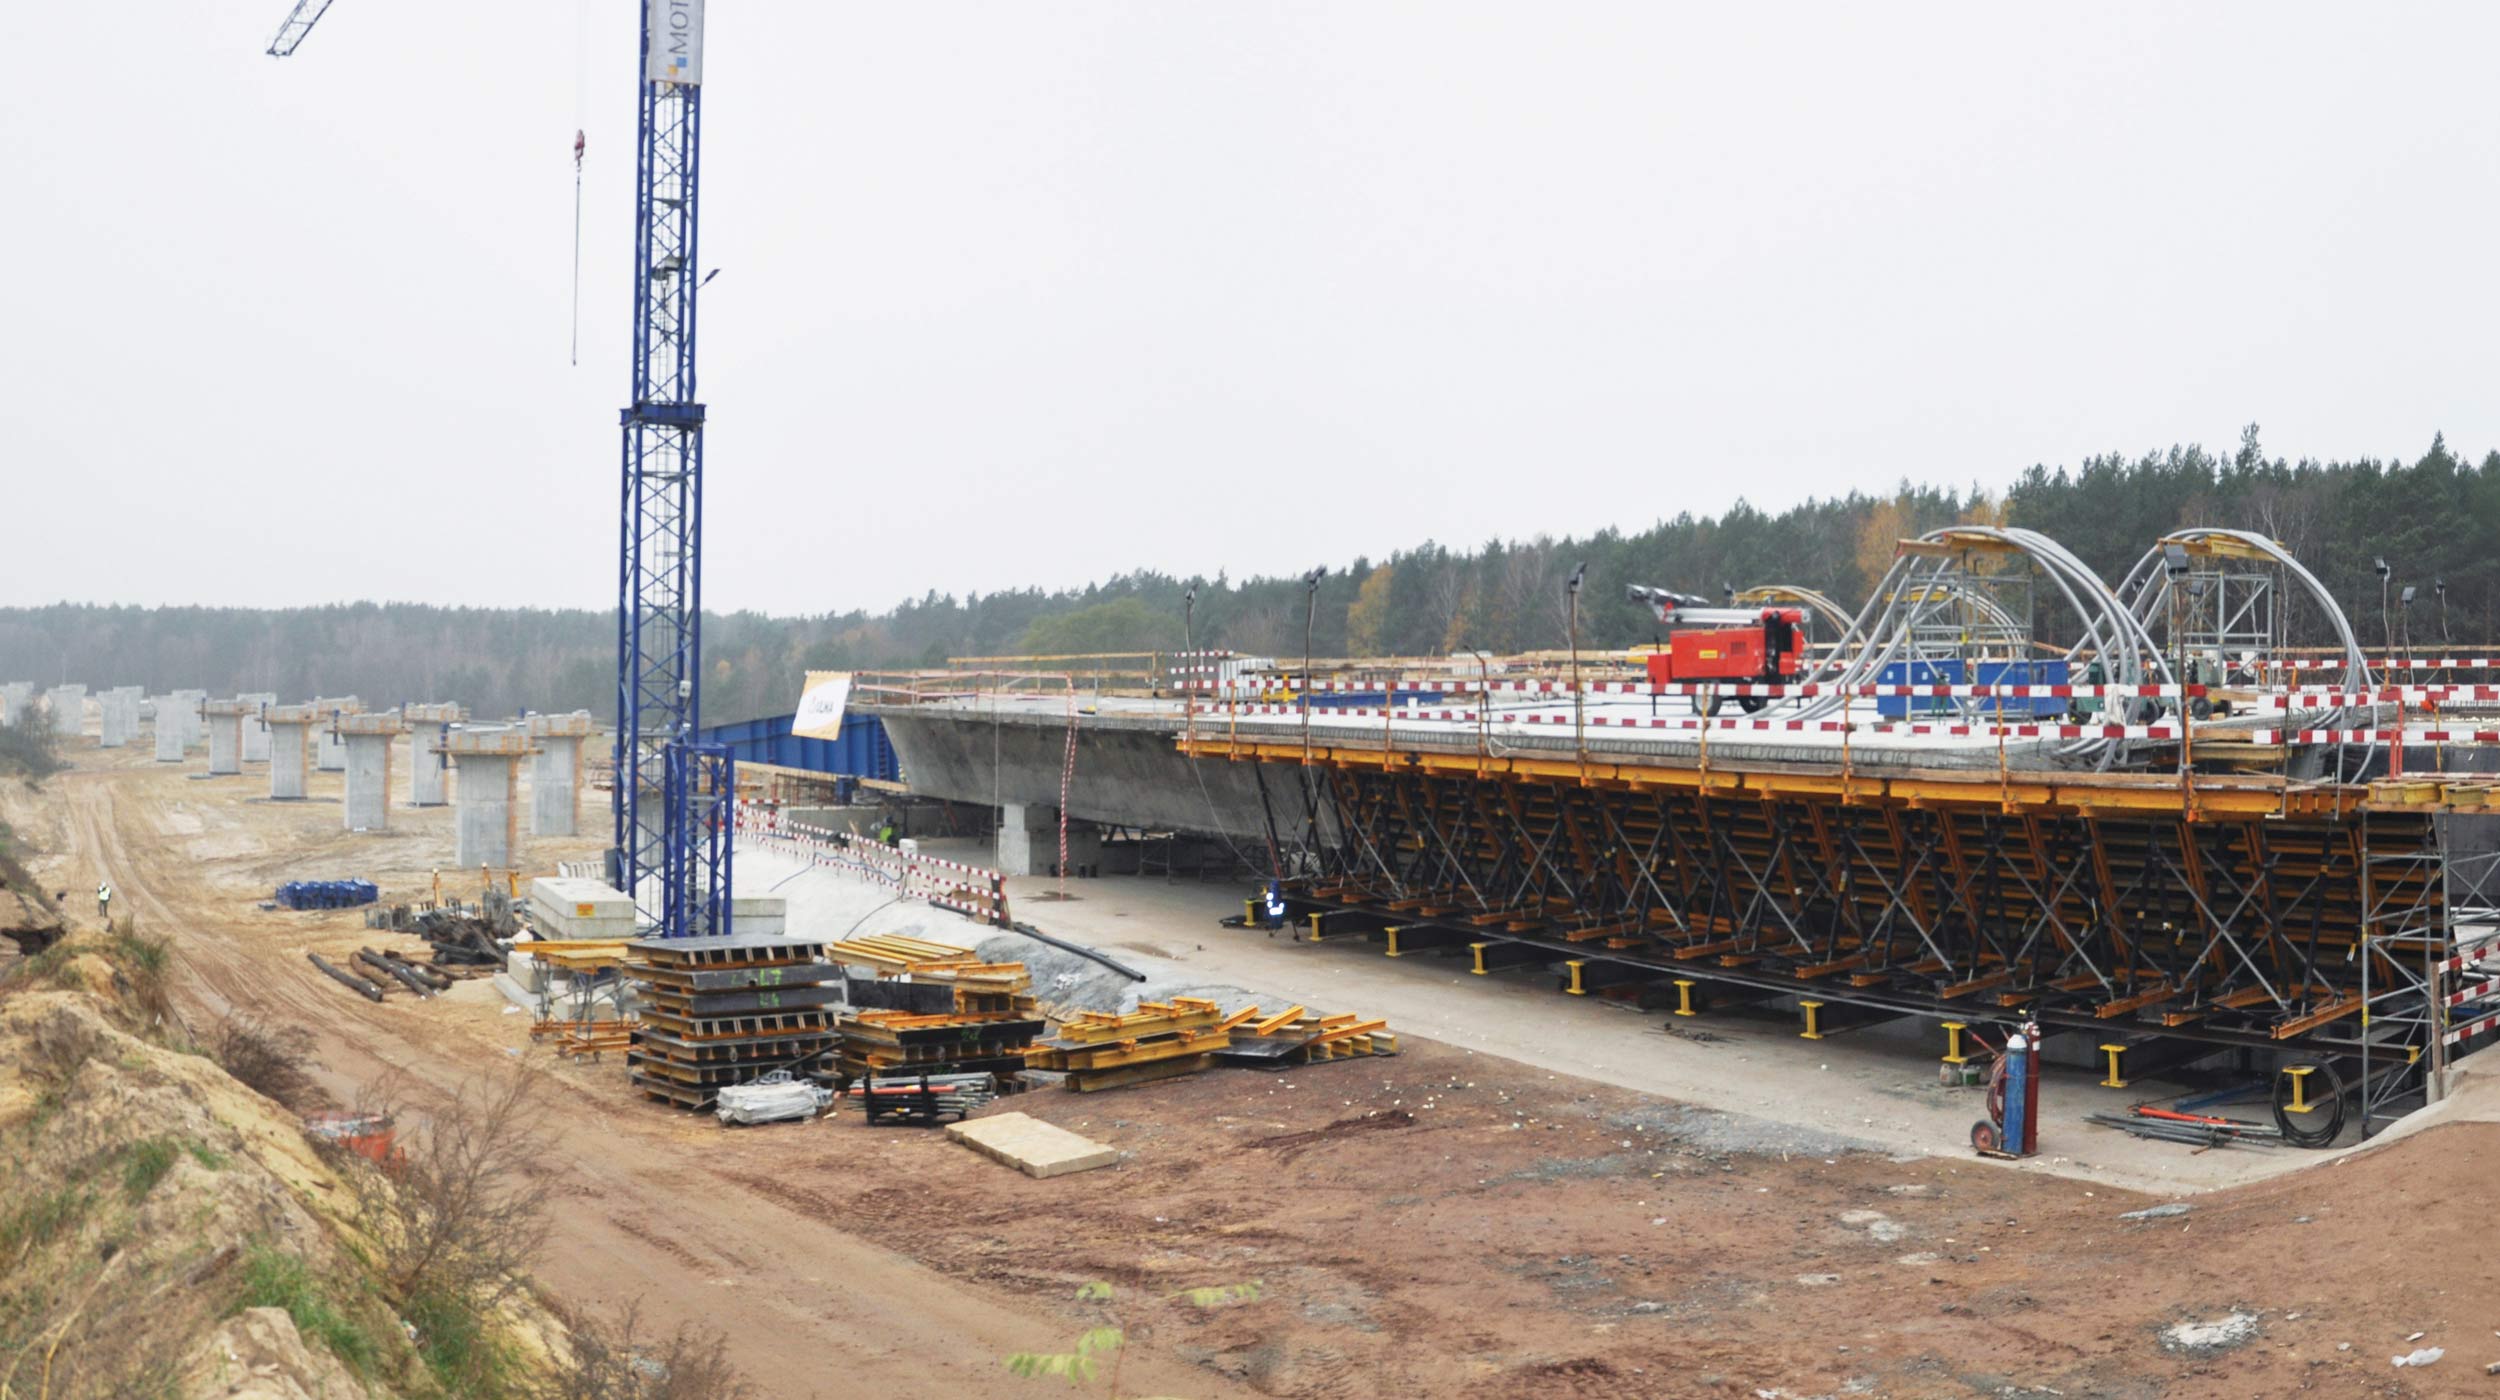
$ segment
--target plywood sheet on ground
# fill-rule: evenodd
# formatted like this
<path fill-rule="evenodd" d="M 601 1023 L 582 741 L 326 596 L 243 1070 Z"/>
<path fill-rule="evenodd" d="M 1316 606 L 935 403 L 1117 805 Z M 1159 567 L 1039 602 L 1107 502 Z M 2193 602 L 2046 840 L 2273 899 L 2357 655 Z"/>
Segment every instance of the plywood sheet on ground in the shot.
<path fill-rule="evenodd" d="M 1017 1111 L 948 1125 L 948 1136 L 995 1160 L 1001 1161 L 1037 1178 L 1047 1178 L 1115 1164 L 1121 1156 L 1117 1150 Z"/>

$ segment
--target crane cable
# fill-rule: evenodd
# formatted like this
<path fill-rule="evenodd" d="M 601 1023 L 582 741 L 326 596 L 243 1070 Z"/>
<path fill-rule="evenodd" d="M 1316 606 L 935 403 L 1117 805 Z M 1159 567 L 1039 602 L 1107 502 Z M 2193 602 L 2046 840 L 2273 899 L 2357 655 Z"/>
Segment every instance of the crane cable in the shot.
<path fill-rule="evenodd" d="M 583 161 L 586 144 L 585 132 L 577 128 L 573 149 L 573 157 L 576 178 L 573 246 L 571 336 L 571 364 L 578 367 L 583 169 Z"/>
<path fill-rule="evenodd" d="M 577 129 L 573 146 L 573 161 L 575 169 L 575 194 L 571 310 L 571 340 L 570 363 L 577 368 L 579 361 L 579 327 L 583 190 L 583 164 L 586 145 L 586 122 L 584 111 L 588 43 L 588 0 L 577 0 L 575 7 L 575 28 L 574 103 Z"/>

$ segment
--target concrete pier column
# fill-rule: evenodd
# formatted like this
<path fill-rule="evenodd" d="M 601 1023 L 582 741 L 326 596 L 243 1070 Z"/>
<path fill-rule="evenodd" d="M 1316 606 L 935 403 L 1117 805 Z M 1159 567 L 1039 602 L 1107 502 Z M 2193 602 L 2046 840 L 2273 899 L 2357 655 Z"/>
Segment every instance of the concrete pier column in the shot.
<path fill-rule="evenodd" d="M 316 731 L 316 770 L 321 771 L 343 771 L 346 759 L 344 743 L 339 735 L 322 728 Z M 313 702 L 315 708 L 324 718 L 361 713 L 364 709 L 359 699 L 350 697 L 318 698 Z"/>
<path fill-rule="evenodd" d="M 443 741 L 443 750 L 455 767 L 455 863 L 464 870 L 479 868 L 511 869 L 517 847 L 517 763 L 529 753 L 531 744 L 527 734 L 513 727 L 484 730 L 453 730 Z"/>
<path fill-rule="evenodd" d="M 392 753 L 404 726 L 400 713 L 396 710 L 367 714 L 341 715 L 334 718 L 329 731 L 340 739 L 344 753 L 345 787 L 345 828 L 352 832 L 379 831 L 386 827 Z"/>
<path fill-rule="evenodd" d="M 401 707 L 410 738 L 409 802 L 416 807 L 441 806 L 447 801 L 447 778 L 451 764 L 441 751 L 442 740 L 463 717 L 461 707 L 456 703 L 412 704 Z"/>
<path fill-rule="evenodd" d="M 243 721 L 241 729 L 242 758 L 245 763 L 264 763 L 270 760 L 271 752 L 270 733 L 266 724 L 259 717 L 259 708 L 276 705 L 278 698 L 275 693 L 247 693 L 238 698 L 253 707 L 252 713 Z"/>
<path fill-rule="evenodd" d="M 999 870 L 1009 875 L 1048 876 L 1060 861 L 1059 813 L 1055 807 L 1021 804 L 1003 805 L 997 839 Z M 1077 868 L 1097 864 L 1101 857 L 1100 831 L 1091 823 L 1071 819 L 1067 831 L 1068 864 Z"/>
<path fill-rule="evenodd" d="M 11 725 L 30 708 L 33 689 L 32 683 L 20 681 L 0 684 L 0 726 Z"/>
<path fill-rule="evenodd" d="M 211 776 L 238 775 L 241 770 L 243 729 L 256 713 L 257 706 L 241 699 L 206 702 L 203 706 L 203 718 L 207 729 L 208 771 Z"/>
<path fill-rule="evenodd" d="M 64 684 L 47 691 L 47 700 L 53 732 L 58 735 L 75 736 L 83 732 L 86 688 L 83 684 L 71 685 Z"/>
<path fill-rule="evenodd" d="M 302 800 L 307 794 L 307 776 L 310 765 L 311 729 L 320 718 L 311 705 L 267 706 L 261 714 L 270 734 L 270 796 L 272 800 Z"/>
<path fill-rule="evenodd" d="M 103 692 L 99 697 L 100 724 L 99 733 L 99 747 L 108 749 L 126 746 L 129 736 L 121 729 L 118 703 L 119 691 Z"/>
<path fill-rule="evenodd" d="M 185 755 L 190 721 L 185 712 L 187 703 L 179 691 L 162 697 L 157 701 L 154 722 L 155 744 L 155 761 L 162 763 L 182 761 Z"/>
<path fill-rule="evenodd" d="M 185 751 L 202 746 L 206 738 L 203 709 L 208 697 L 207 691 L 200 689 L 173 691 L 178 704 L 178 712 L 182 722 L 182 738 Z"/>
<path fill-rule="evenodd" d="M 595 721 L 587 710 L 564 714 L 539 714 L 527 716 L 526 729 L 537 748 L 532 764 L 532 834 L 540 836 L 572 836 L 578 833 L 578 805 L 580 758 L 583 742 L 595 729 Z"/>
<path fill-rule="evenodd" d="M 142 730 L 141 710 L 145 695 L 144 686 L 123 686 L 111 691 L 106 703 L 109 711 L 116 712 L 115 726 L 124 746 L 140 741 Z"/>

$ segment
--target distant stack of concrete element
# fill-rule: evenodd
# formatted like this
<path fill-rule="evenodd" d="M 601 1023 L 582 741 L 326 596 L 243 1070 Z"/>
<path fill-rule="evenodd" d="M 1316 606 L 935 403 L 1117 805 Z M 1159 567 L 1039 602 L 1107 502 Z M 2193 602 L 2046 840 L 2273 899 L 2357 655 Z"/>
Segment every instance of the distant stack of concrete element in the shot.
<path fill-rule="evenodd" d="M 301 800 L 307 796 L 307 778 L 311 763 L 312 729 L 328 719 L 311 704 L 264 706 L 260 717 L 269 730 L 270 799 L 281 801 Z"/>
<path fill-rule="evenodd" d="M 141 729 L 140 710 L 145 688 L 138 686 L 120 686 L 97 696 L 100 714 L 99 742 L 101 748 L 119 748 L 127 746 L 137 738 Z"/>
<path fill-rule="evenodd" d="M 279 698 L 275 693 L 255 692 L 240 695 L 238 699 L 254 707 L 251 715 L 245 719 L 241 727 L 242 759 L 245 763 L 264 763 L 269 761 L 271 752 L 269 729 L 259 716 L 259 709 L 277 704 Z"/>
<path fill-rule="evenodd" d="M 315 765 L 318 771 L 333 772 L 345 770 L 346 754 L 343 737 L 326 727 L 316 726 L 317 756 Z M 317 698 L 313 703 L 315 710 L 325 718 L 362 712 L 364 707 L 358 697 Z"/>
<path fill-rule="evenodd" d="M 191 742 L 193 731 L 202 724 L 199 708 L 205 701 L 204 692 L 174 691 L 159 697 L 156 702 L 154 723 L 155 741 L 155 760 L 161 763 L 182 761 Z"/>
<path fill-rule="evenodd" d="M 464 716 L 458 703 L 404 704 L 401 711 L 410 739 L 410 804 L 417 807 L 442 806 L 447 800 L 446 776 L 450 763 L 441 750 L 442 740 Z"/>
<path fill-rule="evenodd" d="M 339 714 L 333 717 L 326 733 L 341 740 L 345 756 L 345 828 L 352 832 L 380 831 L 386 827 L 391 763 L 395 741 L 407 728 L 398 709 L 367 713 Z"/>
<path fill-rule="evenodd" d="M 204 702 L 201 709 L 207 732 L 208 770 L 211 777 L 240 774 L 243 755 L 243 733 L 246 726 L 257 721 L 258 703 L 242 698 Z"/>
<path fill-rule="evenodd" d="M 456 864 L 463 868 L 511 869 L 517 844 L 517 763 L 534 748 L 528 734 L 518 726 L 453 730 L 443 737 L 440 750 L 456 767 L 455 792 Z"/>
<path fill-rule="evenodd" d="M 0 683 L 0 726 L 12 725 L 18 722 L 20 716 L 28 712 L 32 705 L 33 683 L 24 681 Z"/>
<path fill-rule="evenodd" d="M 86 686 L 82 684 L 63 684 L 48 691 L 46 697 L 53 732 L 58 735 L 77 736 L 83 732 Z"/>
<path fill-rule="evenodd" d="M 596 730 L 593 716 L 587 710 L 561 714 L 533 714 L 526 717 L 526 730 L 536 745 L 532 766 L 532 830 L 533 835 L 571 837 L 577 834 L 580 757 L 583 741 Z"/>

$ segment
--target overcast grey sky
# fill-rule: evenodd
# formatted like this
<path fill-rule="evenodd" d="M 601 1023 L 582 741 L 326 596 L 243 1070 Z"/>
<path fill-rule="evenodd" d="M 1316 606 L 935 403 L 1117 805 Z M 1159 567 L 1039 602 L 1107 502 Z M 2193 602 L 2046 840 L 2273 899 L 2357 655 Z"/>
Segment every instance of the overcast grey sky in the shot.
<path fill-rule="evenodd" d="M 2438 429 L 2463 451 L 2500 445 L 2500 379 L 2490 356 L 2500 6 L 1498 5 L 1452 3 L 871 5 L 711 0 L 705 111 L 703 397 L 711 404 L 708 604 L 784 612 L 886 607 L 904 595 L 1069 584 L 1128 568 L 1276 573 L 1420 542 L 1568 532 L 1916 480 L 2001 485 L 2027 464 L 2196 440 L 2226 448 L 2249 419 L 2291 455 L 2417 454 Z M 339 0 L 293 59 L 262 56 L 289 0 L 137 0 L 15 6 L 1 112 L 1 367 L 13 408 L 0 604 L 75 599 L 277 605 L 373 598 L 476 604 L 609 606 L 629 298 L 635 0 L 485 5 Z M 579 368 L 567 364 L 575 127 L 589 133 Z"/>

